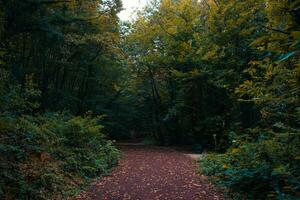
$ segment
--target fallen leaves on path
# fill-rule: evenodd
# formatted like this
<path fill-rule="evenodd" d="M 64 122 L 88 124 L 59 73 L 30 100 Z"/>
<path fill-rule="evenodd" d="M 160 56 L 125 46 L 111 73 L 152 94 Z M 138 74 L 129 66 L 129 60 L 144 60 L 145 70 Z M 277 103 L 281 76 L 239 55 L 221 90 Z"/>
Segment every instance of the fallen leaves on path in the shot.
<path fill-rule="evenodd" d="M 136 146 L 126 146 L 121 149 L 124 154 L 119 166 L 112 172 L 110 176 L 105 177 L 94 183 L 90 189 L 80 194 L 75 200 L 221 200 L 222 198 L 215 191 L 213 186 L 209 183 L 204 183 L 196 173 L 197 163 L 192 159 L 179 152 L 165 148 Z"/>

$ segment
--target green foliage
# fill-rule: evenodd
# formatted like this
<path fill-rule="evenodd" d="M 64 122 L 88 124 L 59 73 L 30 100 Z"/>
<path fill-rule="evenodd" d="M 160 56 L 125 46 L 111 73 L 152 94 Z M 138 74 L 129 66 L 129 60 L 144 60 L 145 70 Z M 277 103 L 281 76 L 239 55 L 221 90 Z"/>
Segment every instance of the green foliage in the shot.
<path fill-rule="evenodd" d="M 88 110 L 93 110 L 94 116 L 113 113 L 111 108 L 120 93 L 120 85 L 122 71 L 118 61 L 122 56 L 118 46 L 119 37 L 117 13 L 122 8 L 119 0 L 61 1 L 17 0 L 15 1 L 0 1 L 0 162 L 0 199 L 59 199 L 65 195 L 72 194 L 89 179 L 104 174 L 113 166 L 117 164 L 119 153 L 105 137 L 101 119 L 93 118 L 91 114 L 82 117 Z"/>
<path fill-rule="evenodd" d="M 209 176 L 215 175 L 216 176 L 220 175 L 224 170 L 225 162 L 225 161 L 227 158 L 227 156 L 222 154 L 216 154 L 210 153 L 206 155 L 205 154 L 205 159 L 201 160 L 200 161 L 200 166 L 201 166 L 199 170 L 200 170 L 199 172 Z"/>
<path fill-rule="evenodd" d="M 138 122 L 138 128 L 161 143 L 163 144 L 178 143 L 192 144 L 195 143 L 201 143 L 208 148 L 215 148 L 215 142 L 213 135 L 217 133 L 217 143 L 221 145 L 221 140 L 225 142 L 226 134 L 224 129 L 230 125 L 225 123 L 229 119 L 233 110 L 230 95 L 224 86 L 218 83 L 213 79 L 219 79 L 220 70 L 215 73 L 209 65 L 209 63 L 203 61 L 202 57 L 207 49 L 203 49 L 203 30 L 205 27 L 205 14 L 206 4 L 191 0 L 172 1 L 166 0 L 158 4 L 150 5 L 139 17 L 136 22 L 132 24 L 129 34 L 125 38 L 124 51 L 130 55 L 127 61 L 130 68 L 130 73 L 132 77 L 131 85 L 135 90 L 129 91 L 129 95 L 133 95 L 137 98 L 141 105 L 135 105 L 135 110 L 147 114 L 141 116 L 147 124 Z M 214 127 L 210 127 L 216 120 L 218 125 Z M 143 30 L 150 30 L 146 32 Z"/>
<path fill-rule="evenodd" d="M 107 141 L 101 131 L 102 126 L 98 125 L 98 119 L 89 116 L 83 117 L 73 117 L 69 114 L 47 113 L 47 114 L 34 117 L 26 115 L 16 118 L 0 117 L 1 141 L 0 145 L 1 159 L 1 181 L 0 186 L 2 191 L 1 195 L 3 199 L 51 199 L 61 197 L 68 191 L 83 185 L 89 179 L 100 175 L 106 173 L 108 169 L 117 164 L 119 156 L 119 152 L 112 146 L 111 142 Z"/>
<path fill-rule="evenodd" d="M 299 195 L 299 142 L 300 28 L 300 0 L 240 0 L 168 0 L 154 1 L 141 12 L 132 24 L 120 24 L 117 15 L 122 6 L 120 0 L 79 0 L 61 1 L 15 0 L 0 2 L 0 162 L 1 169 L 0 194 L 7 199 L 20 199 L 53 198 L 74 193 L 84 180 L 104 173 L 115 164 L 119 153 L 104 136 L 103 131 L 113 138 L 147 137 L 144 143 L 152 144 L 154 140 L 165 145 L 182 143 L 191 145 L 198 151 L 208 149 L 224 153 L 220 155 L 214 154 L 201 161 L 201 169 L 205 174 L 217 177 L 219 183 L 227 187 L 232 198 L 257 199 L 291 199 Z M 65 110 L 66 114 L 56 114 Z"/>
<path fill-rule="evenodd" d="M 212 175 L 218 177 L 218 182 L 229 189 L 231 198 L 236 197 L 243 199 L 299 199 L 300 179 L 299 175 L 300 167 L 298 155 L 300 151 L 299 146 L 299 114 L 298 110 L 299 104 L 299 71 L 297 63 L 299 63 L 299 38 L 293 36 L 295 31 L 299 31 L 299 22 L 296 18 L 299 7 L 299 3 L 290 3 L 290 1 L 283 1 L 277 2 L 265 1 L 269 4 L 262 10 L 268 23 L 262 26 L 265 31 L 253 38 L 249 46 L 254 47 L 260 56 L 255 59 L 251 59 L 248 66 L 244 71 L 247 75 L 244 81 L 235 89 L 235 93 L 241 102 L 250 102 L 254 104 L 259 111 L 261 116 L 259 122 L 252 128 L 248 130 L 243 130 L 243 135 L 236 135 L 232 138 L 235 142 L 231 148 L 223 155 L 211 155 L 202 161 L 200 167 L 202 171 L 208 175 Z M 295 10 L 295 13 L 282 11 L 284 10 Z"/>
<path fill-rule="evenodd" d="M 30 113 L 34 112 L 38 107 L 39 109 L 39 104 L 38 100 L 41 94 L 34 84 L 31 76 L 26 77 L 26 80 L 23 87 L 19 84 L 14 83 L 14 79 L 10 78 L 10 73 L 6 70 L 0 68 L 0 98 L 1 102 L 0 108 L 1 114 L 8 113 L 15 115 L 19 115 L 23 113 Z"/>
<path fill-rule="evenodd" d="M 299 190 L 300 185 L 299 162 L 299 155 L 300 149 L 299 147 L 300 137 L 299 133 L 283 133 L 279 135 L 267 135 L 265 131 L 258 140 L 250 142 L 242 140 L 238 141 L 239 145 L 228 150 L 226 154 L 217 155 L 213 154 L 209 155 L 203 160 L 200 163 L 200 169 L 204 174 L 217 177 L 220 184 L 229 188 L 229 195 L 243 197 L 247 199 L 297 199 L 296 194 Z"/>
<path fill-rule="evenodd" d="M 150 126 L 139 123 L 148 134 L 164 144 L 177 143 L 200 144 L 207 148 L 227 152 L 223 155 L 211 155 L 202 161 L 203 171 L 208 175 L 218 176 L 220 183 L 227 187 L 231 193 L 246 199 L 259 199 L 274 198 L 283 199 L 296 198 L 299 193 L 299 163 L 296 158 L 299 153 L 299 49 L 299 1 L 246 0 L 242 1 L 228 0 L 205 0 L 201 1 L 185 0 L 174 1 L 163 0 L 158 4 L 154 3 L 140 13 L 138 18 L 131 26 L 126 38 L 124 50 L 129 54 L 128 63 L 133 80 L 131 84 L 135 91 L 129 91 L 143 104 L 135 109 L 147 114 L 144 118 Z"/>
<path fill-rule="evenodd" d="M 120 10 L 121 4 L 119 0 L 108 0 L 104 1 L 92 0 L 86 1 L 78 0 L 45 2 L 38 0 L 1 1 L 0 29 L 1 33 L 0 46 L 0 59 L 1 77 L 3 72 L 8 74 L 9 79 L 13 84 L 13 90 L 8 83 L 5 89 L 10 92 L 10 102 L 5 105 L 12 107 L 24 107 L 36 107 L 36 105 L 26 105 L 21 103 L 40 104 L 39 109 L 34 108 L 34 111 L 56 111 L 67 110 L 74 114 L 82 114 L 90 110 L 97 114 L 110 114 L 114 103 L 121 92 L 120 87 L 122 83 L 124 70 L 120 61 L 123 56 L 119 46 L 120 37 L 117 14 Z M 35 98 L 36 102 L 16 98 L 16 96 L 29 100 L 27 95 L 33 95 L 31 90 L 23 91 L 27 84 L 34 86 L 34 90 L 39 91 L 39 98 Z"/>

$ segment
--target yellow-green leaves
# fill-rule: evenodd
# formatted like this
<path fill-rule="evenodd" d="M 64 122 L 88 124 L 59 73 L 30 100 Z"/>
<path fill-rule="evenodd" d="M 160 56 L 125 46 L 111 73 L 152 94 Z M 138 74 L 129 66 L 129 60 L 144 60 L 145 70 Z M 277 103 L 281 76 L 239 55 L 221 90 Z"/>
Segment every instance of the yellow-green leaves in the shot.
<path fill-rule="evenodd" d="M 241 99 L 239 100 L 252 100 L 252 98 L 257 99 L 262 96 L 262 91 L 260 87 L 252 81 L 251 80 L 247 80 L 243 82 L 239 87 L 235 89 L 235 94 L 237 94 Z"/>

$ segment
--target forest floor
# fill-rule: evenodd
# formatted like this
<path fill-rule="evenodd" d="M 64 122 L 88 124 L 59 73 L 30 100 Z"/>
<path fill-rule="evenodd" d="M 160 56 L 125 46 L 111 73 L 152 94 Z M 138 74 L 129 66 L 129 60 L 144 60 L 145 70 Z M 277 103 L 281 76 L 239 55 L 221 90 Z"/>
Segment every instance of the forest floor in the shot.
<path fill-rule="evenodd" d="M 197 167 L 197 163 L 195 160 L 181 152 L 169 148 L 135 145 L 120 146 L 123 155 L 118 167 L 113 170 L 110 175 L 94 182 L 90 188 L 80 194 L 75 200 L 180 200 L 219 200 L 223 199 L 212 184 L 208 182 L 206 178 L 196 173 Z"/>

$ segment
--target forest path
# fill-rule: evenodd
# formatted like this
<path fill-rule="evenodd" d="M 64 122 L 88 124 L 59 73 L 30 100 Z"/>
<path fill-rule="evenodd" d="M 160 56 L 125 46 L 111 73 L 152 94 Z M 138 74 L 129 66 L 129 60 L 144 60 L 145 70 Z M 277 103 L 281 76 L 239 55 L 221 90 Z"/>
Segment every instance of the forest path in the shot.
<path fill-rule="evenodd" d="M 88 190 L 80 194 L 75 200 L 178 200 L 218 200 L 222 199 L 214 189 L 213 185 L 201 180 L 200 176 L 196 174 L 197 165 L 196 161 L 185 155 L 177 151 L 171 149 L 160 147 L 130 146 L 122 146 L 121 148 L 123 155 L 118 167 L 115 168 L 109 176 L 104 177 L 100 180 L 96 181 Z"/>

